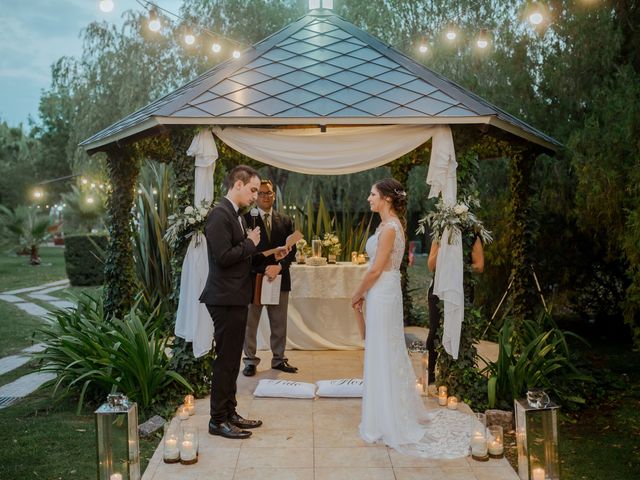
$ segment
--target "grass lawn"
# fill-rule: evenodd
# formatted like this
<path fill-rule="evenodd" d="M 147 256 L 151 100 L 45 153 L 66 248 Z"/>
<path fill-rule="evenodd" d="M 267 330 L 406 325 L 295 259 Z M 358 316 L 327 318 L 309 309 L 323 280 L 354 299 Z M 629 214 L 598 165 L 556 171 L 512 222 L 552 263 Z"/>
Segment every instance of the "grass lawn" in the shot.
<path fill-rule="evenodd" d="M 66 278 L 64 258 L 64 249 L 60 247 L 41 247 L 40 253 L 42 264 L 38 266 L 29 265 L 29 256 L 21 256 L 9 255 L 3 252 L 0 256 L 0 292 L 41 285 Z"/>

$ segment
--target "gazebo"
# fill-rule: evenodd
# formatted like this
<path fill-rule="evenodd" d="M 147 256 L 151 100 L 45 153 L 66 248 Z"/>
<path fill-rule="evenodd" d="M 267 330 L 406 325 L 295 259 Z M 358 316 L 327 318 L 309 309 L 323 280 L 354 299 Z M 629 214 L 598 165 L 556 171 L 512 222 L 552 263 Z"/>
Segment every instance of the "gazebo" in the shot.
<path fill-rule="evenodd" d="M 133 276 L 129 221 L 140 157 L 153 153 L 187 168 L 191 175 L 179 176 L 178 181 L 185 191 L 179 201 L 186 202 L 193 198 L 193 160 L 188 159 L 187 150 L 198 127 L 211 131 L 229 146 L 255 159 L 278 167 L 311 174 L 345 174 L 384 164 L 431 140 L 430 176 L 435 165 L 453 186 L 453 192 L 441 183 L 435 191 L 455 197 L 455 149 L 465 148 L 483 158 L 510 157 L 512 170 L 511 186 L 515 196 L 514 205 L 524 205 L 530 167 L 538 154 L 554 152 L 562 146 L 557 141 L 380 41 L 328 10 L 318 8 L 249 48 L 237 59 L 231 59 L 209 70 L 190 82 L 95 134 L 81 143 L 88 153 L 106 152 L 112 187 L 109 215 L 110 241 L 105 275 L 106 287 L 106 307 L 112 312 L 121 311 L 132 303 Z M 514 254 L 512 273 L 514 295 L 523 295 L 526 265 L 519 257 L 525 249 L 524 208 L 513 212 L 512 230 Z M 358 141 L 360 156 L 345 148 Z"/>

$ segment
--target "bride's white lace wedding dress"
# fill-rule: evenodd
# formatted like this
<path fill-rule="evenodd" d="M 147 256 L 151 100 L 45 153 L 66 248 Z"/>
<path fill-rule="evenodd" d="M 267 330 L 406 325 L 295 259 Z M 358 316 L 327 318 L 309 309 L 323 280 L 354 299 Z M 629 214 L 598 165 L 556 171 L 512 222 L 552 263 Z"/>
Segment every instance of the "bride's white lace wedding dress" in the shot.
<path fill-rule="evenodd" d="M 403 229 L 398 221 L 392 220 L 382 224 L 373 236 L 368 239 L 366 249 L 372 266 L 375 260 L 379 235 L 382 230 L 389 228 L 395 230 L 394 246 L 387 267 L 367 293 L 365 304 L 366 331 L 364 369 L 364 386 L 360 435 L 367 442 L 381 442 L 405 454 L 429 458 L 459 458 L 468 454 L 472 423 L 476 420 L 469 415 L 445 408 L 426 409 L 416 388 L 416 377 L 407 350 L 404 336 L 402 295 L 400 283 L 400 266 L 404 252 L 405 244 Z"/>

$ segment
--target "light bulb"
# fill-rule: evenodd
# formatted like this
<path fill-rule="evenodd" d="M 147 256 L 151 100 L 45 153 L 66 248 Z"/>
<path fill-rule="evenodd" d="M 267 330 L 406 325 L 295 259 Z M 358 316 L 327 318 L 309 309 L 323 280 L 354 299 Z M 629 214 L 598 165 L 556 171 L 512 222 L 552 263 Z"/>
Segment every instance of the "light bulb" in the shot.
<path fill-rule="evenodd" d="M 488 46 L 488 42 L 486 40 L 480 39 L 477 42 L 477 44 L 478 48 L 483 49 L 487 47 Z"/>
<path fill-rule="evenodd" d="M 419 46 L 419 52 L 422 53 L 426 53 L 428 51 L 428 47 L 425 45 L 423 44 Z"/>
<path fill-rule="evenodd" d="M 153 18 L 155 19 L 150 20 L 148 24 L 149 29 L 154 32 L 158 32 L 161 28 L 161 23 L 157 18 Z"/>
<path fill-rule="evenodd" d="M 538 25 L 542 23 L 544 19 L 542 14 L 539 12 L 533 12 L 529 17 L 529 21 L 534 25 Z"/>
<path fill-rule="evenodd" d="M 446 38 L 451 41 L 455 40 L 457 35 L 456 36 L 456 32 L 452 30 L 449 30 L 446 34 Z"/>
<path fill-rule="evenodd" d="M 43 192 L 39 190 L 35 190 L 33 193 L 34 198 L 39 199 L 43 197 Z"/>
<path fill-rule="evenodd" d="M 221 50 L 221 45 L 217 43 L 213 43 L 212 47 L 211 48 L 214 53 L 219 53 Z"/>
<path fill-rule="evenodd" d="M 193 45 L 195 41 L 195 39 L 194 35 L 190 34 L 186 34 L 184 38 L 185 43 L 188 45 Z"/>
<path fill-rule="evenodd" d="M 99 3 L 99 8 L 102 12 L 107 13 L 111 12 L 114 8 L 114 4 L 112 0 L 101 0 Z"/>
<path fill-rule="evenodd" d="M 238 50 L 234 50 L 232 55 L 234 59 L 239 59 L 241 55 L 239 51 Z"/>
<path fill-rule="evenodd" d="M 85 185 L 89 182 L 88 181 L 86 178 L 82 178 L 81 181 L 82 184 Z"/>
<path fill-rule="evenodd" d="M 86 203 L 89 204 L 93 204 L 94 202 L 94 198 L 92 197 L 87 197 L 86 199 Z"/>

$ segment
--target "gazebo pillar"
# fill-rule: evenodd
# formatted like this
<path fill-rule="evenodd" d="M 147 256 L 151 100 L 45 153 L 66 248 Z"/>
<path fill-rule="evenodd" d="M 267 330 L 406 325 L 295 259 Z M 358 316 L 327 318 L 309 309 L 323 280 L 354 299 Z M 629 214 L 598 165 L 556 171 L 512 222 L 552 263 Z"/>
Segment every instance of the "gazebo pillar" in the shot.
<path fill-rule="evenodd" d="M 135 293 L 135 275 L 133 255 L 131 223 L 131 213 L 134 201 L 135 187 L 139 172 L 140 161 L 134 148 L 130 146 L 122 147 L 117 146 L 107 151 L 107 168 L 111 186 L 111 190 L 107 203 L 107 230 L 109 234 L 109 240 L 105 265 L 105 309 L 107 314 L 123 315 L 132 306 Z"/>

